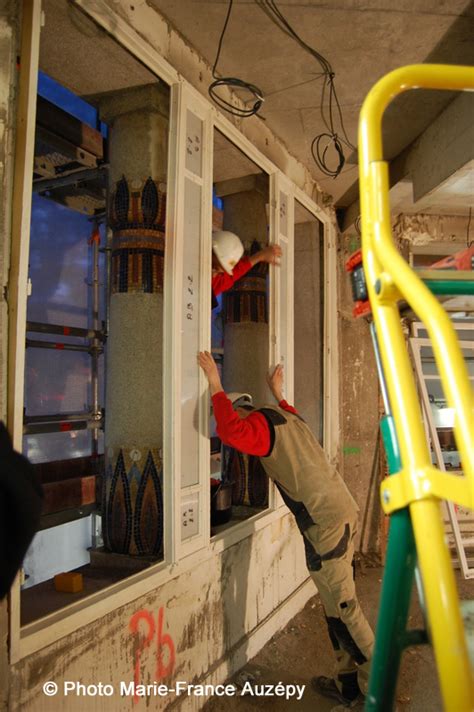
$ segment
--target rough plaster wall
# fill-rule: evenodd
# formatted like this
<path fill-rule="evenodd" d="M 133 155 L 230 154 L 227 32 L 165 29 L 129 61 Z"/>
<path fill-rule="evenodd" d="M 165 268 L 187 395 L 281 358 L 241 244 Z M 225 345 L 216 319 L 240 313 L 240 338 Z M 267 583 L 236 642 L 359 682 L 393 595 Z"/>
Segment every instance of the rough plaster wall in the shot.
<path fill-rule="evenodd" d="M 427 245 L 433 242 L 450 242 L 461 243 L 459 250 L 474 238 L 474 220 L 470 221 L 468 216 L 459 216 L 418 214 L 412 215 L 400 214 L 393 220 L 393 233 L 396 240 L 405 240 L 414 245 Z"/>
<path fill-rule="evenodd" d="M 246 634 L 266 619 L 307 577 L 302 542 L 291 517 L 286 515 L 254 535 L 245 539 L 152 592 L 18 663 L 12 670 L 11 712 L 56 712 L 81 712 L 86 708 L 92 712 L 103 710 L 118 712 L 125 710 L 165 709 L 173 698 L 152 697 L 149 704 L 142 698 L 135 706 L 131 697 L 82 697 L 58 695 L 48 699 L 42 692 L 43 683 L 52 679 L 61 686 L 63 680 L 80 681 L 84 684 L 111 683 L 118 687 L 118 681 L 133 681 L 137 651 L 141 650 L 139 682 L 150 683 L 157 679 L 157 646 L 155 637 L 146 645 L 144 640 L 150 632 L 150 626 L 145 619 L 139 627 L 140 637 L 130 631 L 130 623 L 137 612 L 148 612 L 156 621 L 159 610 L 163 608 L 163 634 L 171 637 L 175 650 L 174 671 L 163 681 L 170 685 L 177 679 L 196 683 L 210 674 L 209 682 L 217 683 L 218 665 L 234 653 L 239 657 L 233 661 L 237 667 L 245 663 Z M 188 702 L 184 695 L 174 709 L 186 708 Z M 169 648 L 165 645 L 162 663 L 167 666 Z M 243 642 L 245 648 L 236 653 L 239 642 Z M 234 670 L 231 662 L 229 672 Z"/>
<path fill-rule="evenodd" d="M 378 420 L 379 398 L 378 383 L 372 344 L 368 323 L 364 318 L 354 319 L 352 315 L 353 305 L 350 280 L 344 266 L 350 254 L 360 247 L 360 242 L 357 236 L 342 237 L 338 252 L 339 264 L 340 366 L 342 473 L 348 487 L 360 507 L 358 545 L 362 551 L 373 551 L 379 548 L 378 536 L 380 517 L 380 509 L 377 477 L 371 478 L 378 433 Z"/>
<path fill-rule="evenodd" d="M 323 336 L 321 332 L 321 264 L 319 222 L 295 224 L 294 286 L 294 372 L 295 406 L 317 437 L 321 438 L 322 416 L 321 363 L 322 352 L 321 348 Z"/>
<path fill-rule="evenodd" d="M 11 157 L 13 149 L 13 124 L 15 117 L 13 112 L 15 87 L 14 85 L 15 77 L 14 71 L 18 25 L 17 20 L 18 9 L 15 0 L 3 0 L 0 6 L 0 419 L 4 420 L 6 416 L 8 327 L 8 311 L 4 291 L 7 283 L 10 246 L 10 205 L 12 181 L 12 164 Z M 9 690 L 8 667 L 8 607 L 7 600 L 0 602 L 0 710 L 6 709 Z"/>

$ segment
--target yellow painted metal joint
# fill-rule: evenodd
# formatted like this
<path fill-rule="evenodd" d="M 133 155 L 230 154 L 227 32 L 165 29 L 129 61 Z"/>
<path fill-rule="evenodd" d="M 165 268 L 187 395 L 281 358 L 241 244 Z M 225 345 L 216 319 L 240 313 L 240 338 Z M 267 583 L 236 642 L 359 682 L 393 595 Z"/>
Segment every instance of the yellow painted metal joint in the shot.
<path fill-rule="evenodd" d="M 439 470 L 435 467 L 429 466 L 411 470 L 403 470 L 386 478 L 381 485 L 381 501 L 384 512 L 388 514 L 405 507 L 414 502 L 432 498 L 448 500 L 465 507 L 472 509 L 474 505 L 474 494 L 471 486 L 470 479 L 448 474 Z"/>
<path fill-rule="evenodd" d="M 381 485 L 381 502 L 385 513 L 389 514 L 397 510 L 405 507 L 414 501 L 418 501 L 432 496 L 432 491 L 431 482 L 429 476 L 429 468 L 422 468 L 419 470 L 403 470 L 386 478 Z"/>
<path fill-rule="evenodd" d="M 402 295 L 401 293 L 395 284 L 391 276 L 384 271 L 377 279 L 374 286 L 375 292 L 375 299 L 382 304 L 391 304 L 402 299 Z"/>

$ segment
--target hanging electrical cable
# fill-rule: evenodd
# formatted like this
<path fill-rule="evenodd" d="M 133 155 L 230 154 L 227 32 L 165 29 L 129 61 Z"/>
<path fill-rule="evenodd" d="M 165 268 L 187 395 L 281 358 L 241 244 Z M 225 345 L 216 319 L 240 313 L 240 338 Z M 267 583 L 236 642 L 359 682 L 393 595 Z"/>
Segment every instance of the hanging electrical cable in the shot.
<path fill-rule="evenodd" d="M 317 166 L 325 175 L 335 178 L 340 174 L 345 164 L 345 157 L 342 143 L 356 152 L 356 147 L 350 142 L 345 129 L 341 107 L 338 99 L 334 81 L 335 74 L 329 61 L 315 49 L 306 43 L 293 28 L 277 6 L 275 0 L 254 0 L 258 6 L 280 30 L 293 39 L 320 64 L 324 81 L 321 94 L 320 109 L 320 115 L 326 130 L 314 138 L 311 145 L 311 152 Z M 336 105 L 342 136 L 338 135 L 335 128 L 334 113 Z M 327 87 L 329 89 L 327 117 L 324 106 Z"/>
<path fill-rule="evenodd" d="M 208 88 L 208 92 L 213 101 L 222 109 L 233 115 L 246 118 L 256 114 L 264 102 L 263 92 L 255 85 L 233 77 L 226 77 L 218 78 L 216 74 L 216 70 L 222 46 L 224 36 L 229 20 L 233 4 L 233 0 L 229 0 L 229 5 L 226 18 L 224 24 L 219 41 L 216 57 L 212 71 L 212 75 L 215 80 Z M 249 92 L 255 100 L 253 106 L 249 108 L 241 108 L 224 99 L 217 91 L 221 87 L 228 87 L 232 89 L 242 89 Z"/>

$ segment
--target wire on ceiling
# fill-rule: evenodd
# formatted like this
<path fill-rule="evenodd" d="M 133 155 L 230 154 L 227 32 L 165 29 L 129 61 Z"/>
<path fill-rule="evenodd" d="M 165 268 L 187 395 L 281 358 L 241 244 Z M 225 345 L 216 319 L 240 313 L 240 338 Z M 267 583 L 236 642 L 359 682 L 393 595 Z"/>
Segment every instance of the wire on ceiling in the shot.
<path fill-rule="evenodd" d="M 246 118 L 256 114 L 264 102 L 263 92 L 255 85 L 234 77 L 226 77 L 218 78 L 216 74 L 216 70 L 222 47 L 223 40 L 229 20 L 233 4 L 233 0 L 229 0 L 229 5 L 227 14 L 218 44 L 216 57 L 212 71 L 212 75 L 215 80 L 208 88 L 208 92 L 213 101 L 222 109 L 233 115 L 243 118 Z M 242 89 L 249 92 L 253 96 L 254 102 L 253 106 L 248 108 L 242 108 L 233 104 L 222 97 L 217 90 L 222 87 L 228 87 L 232 89 Z"/>
<path fill-rule="evenodd" d="M 341 107 L 338 99 L 334 80 L 335 74 L 329 61 L 314 48 L 309 45 L 301 38 L 281 12 L 277 6 L 275 0 L 255 0 L 256 3 L 277 27 L 295 41 L 319 63 L 324 78 L 319 109 L 322 120 L 326 130 L 314 138 L 311 145 L 311 152 L 317 166 L 325 175 L 335 178 L 340 174 L 345 164 L 345 158 L 343 144 L 356 152 L 356 147 L 350 142 L 345 129 Z M 338 135 L 335 127 L 338 120 L 342 135 Z M 326 116 L 325 103 L 325 98 L 328 90 L 328 107 Z"/>

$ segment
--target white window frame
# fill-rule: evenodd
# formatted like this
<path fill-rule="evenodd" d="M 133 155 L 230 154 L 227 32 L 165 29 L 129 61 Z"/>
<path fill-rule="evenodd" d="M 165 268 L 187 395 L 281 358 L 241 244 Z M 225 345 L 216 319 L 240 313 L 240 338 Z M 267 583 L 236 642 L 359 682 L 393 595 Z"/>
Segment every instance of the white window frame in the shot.
<path fill-rule="evenodd" d="M 165 277 L 164 358 L 164 413 L 163 452 L 165 512 L 165 560 L 26 626 L 20 627 L 20 587 L 17 579 L 10 594 L 10 663 L 14 663 L 120 607 L 213 558 L 220 552 L 284 516 L 279 498 L 271 496 L 269 509 L 210 539 L 209 511 L 209 457 L 207 384 L 203 374 L 199 372 L 200 416 L 199 484 L 183 490 L 176 484 L 175 473 L 179 471 L 179 453 L 173 435 L 180 422 L 180 386 L 172 376 L 180 359 L 178 334 L 179 326 L 171 316 L 182 307 L 182 285 L 175 275 L 181 275 L 183 252 L 182 231 L 183 211 L 180 183 L 183 179 L 183 147 L 186 137 L 184 116 L 188 107 L 202 119 L 204 126 L 203 186 L 202 200 L 209 208 L 201 212 L 201 284 L 210 283 L 210 260 L 202 259 L 211 250 L 212 200 L 212 163 L 213 128 L 220 131 L 270 176 L 270 243 L 281 240 L 279 217 L 281 190 L 288 196 L 288 265 L 270 269 L 270 291 L 269 358 L 272 365 L 280 359 L 282 347 L 278 308 L 282 278 L 287 280 L 288 314 L 289 328 L 284 337 L 286 351 L 287 397 L 293 398 L 293 263 L 294 199 L 298 201 L 324 224 L 325 293 L 324 428 L 327 453 L 334 459 L 338 448 L 337 280 L 329 281 L 329 275 L 336 275 L 336 227 L 333 219 L 296 186 L 225 117 L 196 90 L 125 21 L 101 0 L 75 0 L 85 12 L 171 88 L 170 140 L 169 145 Z M 27 284 L 37 81 L 41 16 L 41 0 L 25 0 L 23 18 L 22 71 L 20 81 L 13 209 L 10 298 L 9 424 L 17 450 L 22 447 L 22 414 L 24 395 L 24 372 Z M 198 535 L 183 543 L 179 540 L 181 493 L 187 489 L 201 493 L 201 525 Z M 200 349 L 210 349 L 210 319 L 203 318 L 210 313 L 210 292 L 202 291 L 199 310 L 201 321 Z"/>

